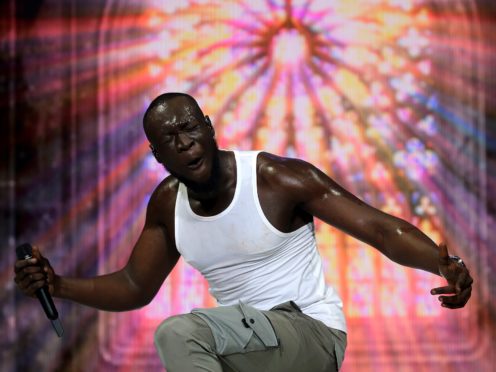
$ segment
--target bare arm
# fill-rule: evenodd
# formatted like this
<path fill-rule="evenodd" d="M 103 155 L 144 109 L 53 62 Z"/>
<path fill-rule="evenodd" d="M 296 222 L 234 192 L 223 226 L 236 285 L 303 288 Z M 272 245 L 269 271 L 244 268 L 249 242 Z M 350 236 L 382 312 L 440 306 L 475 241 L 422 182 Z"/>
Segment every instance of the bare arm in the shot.
<path fill-rule="evenodd" d="M 304 210 L 327 223 L 332 225 L 379 250 L 383 254 L 398 264 L 427 271 L 439 275 L 438 261 L 439 257 L 438 247 L 433 241 L 417 228 L 405 220 L 385 213 L 365 203 L 346 190 L 319 170 L 310 166 L 309 173 L 310 177 L 305 184 L 311 191 L 307 193 L 308 198 L 302 201 L 301 206 Z"/>
<path fill-rule="evenodd" d="M 34 256 L 41 265 L 37 265 L 36 261 L 27 262 L 23 260 L 17 261 L 15 268 L 16 276 L 15 281 L 23 292 L 28 295 L 33 295 L 35 290 L 48 283 L 50 291 L 54 296 L 67 299 L 102 310 L 115 311 L 123 311 L 142 307 L 151 301 L 170 272 L 178 261 L 179 255 L 167 231 L 167 227 L 162 217 L 173 212 L 167 208 L 169 192 L 164 192 L 155 192 L 150 200 L 147 211 L 145 225 L 127 263 L 122 269 L 110 274 L 89 278 L 69 278 L 56 275 L 46 259 L 45 260 L 35 248 Z"/>
<path fill-rule="evenodd" d="M 393 261 L 402 265 L 427 271 L 437 275 L 441 274 L 448 282 L 448 286 L 434 289 L 431 294 L 455 294 L 455 296 L 443 296 L 439 298 L 443 306 L 455 308 L 464 306 L 470 297 L 472 280 L 466 268 L 458 265 L 450 259 L 445 244 L 439 247 L 428 237 L 417 228 L 407 221 L 385 213 L 365 203 L 339 185 L 329 177 L 311 164 L 300 160 L 273 157 L 265 167 L 272 174 L 273 184 L 277 184 L 278 188 L 284 191 L 295 211 L 301 210 L 329 224 L 374 247 Z"/>
<path fill-rule="evenodd" d="M 87 279 L 60 277 L 56 276 L 54 282 L 54 296 L 64 298 L 103 310 L 114 311 L 122 311 L 135 309 L 146 305 L 153 299 L 163 282 L 178 260 L 179 254 L 172 252 L 167 252 L 164 233 L 159 226 L 145 226 L 135 246 L 128 262 L 125 267 L 114 273 Z"/>

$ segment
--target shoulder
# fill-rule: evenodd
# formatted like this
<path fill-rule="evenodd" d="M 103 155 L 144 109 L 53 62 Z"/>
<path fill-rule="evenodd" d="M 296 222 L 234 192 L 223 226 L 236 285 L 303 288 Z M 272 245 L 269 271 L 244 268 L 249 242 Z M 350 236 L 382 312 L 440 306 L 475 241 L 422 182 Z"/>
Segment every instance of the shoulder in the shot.
<path fill-rule="evenodd" d="M 257 161 L 257 173 L 259 177 L 263 177 L 265 179 L 277 181 L 289 181 L 286 179 L 289 175 L 292 181 L 299 181 L 311 177 L 320 172 L 315 166 L 301 159 L 284 157 L 265 152 L 260 152 Z"/>
<path fill-rule="evenodd" d="M 157 217 L 162 216 L 166 218 L 168 215 L 172 216 L 174 211 L 175 203 L 179 185 L 179 181 L 174 176 L 168 176 L 156 187 L 152 194 L 148 203 L 148 207 L 147 214 L 148 217 Z"/>
<path fill-rule="evenodd" d="M 175 197 L 177 195 L 177 191 L 179 186 L 179 181 L 173 176 L 170 175 L 160 182 L 160 183 L 155 189 L 152 194 L 150 201 L 154 201 L 154 202 L 162 200 L 167 200 L 171 197 Z"/>
<path fill-rule="evenodd" d="M 304 192 L 319 186 L 324 175 L 320 170 L 313 165 L 301 159 L 284 157 L 262 151 L 258 156 L 257 161 L 257 176 L 260 182 L 267 186 L 276 188 L 281 191 L 292 194 L 301 198 Z"/>

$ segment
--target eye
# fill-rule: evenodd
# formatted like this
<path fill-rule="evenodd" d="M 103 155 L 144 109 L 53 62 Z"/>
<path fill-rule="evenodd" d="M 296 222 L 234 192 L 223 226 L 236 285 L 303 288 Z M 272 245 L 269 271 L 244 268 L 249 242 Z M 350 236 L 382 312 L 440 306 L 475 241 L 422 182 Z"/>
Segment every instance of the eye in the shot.
<path fill-rule="evenodd" d="M 184 130 L 188 132 L 192 132 L 198 129 L 199 128 L 199 124 L 195 123 L 191 123 L 187 125 L 184 129 Z"/>
<path fill-rule="evenodd" d="M 168 144 L 172 142 L 173 141 L 173 137 L 175 137 L 171 134 L 167 134 L 162 136 L 162 143 L 164 144 Z"/>

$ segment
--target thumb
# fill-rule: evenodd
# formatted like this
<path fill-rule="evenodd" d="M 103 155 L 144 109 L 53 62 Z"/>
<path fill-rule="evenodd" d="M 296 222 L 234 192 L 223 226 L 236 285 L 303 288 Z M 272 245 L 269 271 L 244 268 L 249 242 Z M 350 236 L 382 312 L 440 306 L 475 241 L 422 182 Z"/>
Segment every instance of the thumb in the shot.
<path fill-rule="evenodd" d="M 33 246 L 32 249 L 32 253 L 33 257 L 37 259 L 39 261 L 41 261 L 42 260 L 42 256 L 40 252 L 38 247 L 37 246 Z"/>

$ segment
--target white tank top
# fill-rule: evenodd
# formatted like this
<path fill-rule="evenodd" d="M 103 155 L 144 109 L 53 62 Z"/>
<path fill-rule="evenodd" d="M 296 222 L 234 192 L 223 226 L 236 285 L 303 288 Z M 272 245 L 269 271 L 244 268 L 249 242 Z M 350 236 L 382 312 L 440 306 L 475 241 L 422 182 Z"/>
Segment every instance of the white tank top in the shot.
<path fill-rule="evenodd" d="M 334 289 L 326 285 L 320 256 L 317 249 L 313 223 L 308 224 L 292 232 L 284 233 L 275 228 L 266 218 L 259 203 L 257 188 L 256 164 L 258 152 L 235 152 L 237 183 L 233 199 L 229 206 L 219 214 L 212 216 L 200 216 L 193 212 L 190 206 L 186 186 L 180 182 L 175 207 L 175 237 L 178 250 L 187 262 L 201 272 L 208 282 L 210 292 L 221 306 L 238 304 L 239 300 L 261 310 L 267 310 L 278 304 L 292 300 L 301 308 L 304 313 L 317 319 L 329 326 L 346 332 L 346 325 L 341 300 Z"/>

